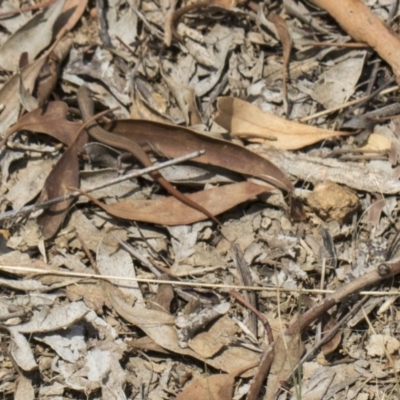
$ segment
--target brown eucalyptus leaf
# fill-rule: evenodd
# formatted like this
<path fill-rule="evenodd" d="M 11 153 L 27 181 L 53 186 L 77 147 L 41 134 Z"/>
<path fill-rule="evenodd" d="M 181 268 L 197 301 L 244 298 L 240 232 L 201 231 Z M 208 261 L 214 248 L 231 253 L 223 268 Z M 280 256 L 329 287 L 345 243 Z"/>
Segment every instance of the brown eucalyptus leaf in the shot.
<path fill-rule="evenodd" d="M 214 399 L 223 400 L 231 400 L 232 398 L 234 382 L 235 378 L 243 372 L 258 365 L 256 364 L 249 364 L 248 366 L 242 367 L 231 373 L 227 374 L 218 374 L 206 377 L 192 383 L 188 386 L 176 398 L 176 400 L 184 400 L 188 399 L 193 400 Z"/>
<path fill-rule="evenodd" d="M 176 397 L 176 400 L 184 400 L 188 399 L 195 400 L 211 399 L 226 400 L 232 400 L 233 388 L 235 377 L 233 374 L 216 374 L 191 383 L 189 386 Z"/>
<path fill-rule="evenodd" d="M 243 100 L 232 97 L 223 97 L 218 99 L 217 107 L 219 112 L 214 121 L 229 131 L 233 136 L 237 136 L 252 141 L 260 142 L 264 145 L 285 150 L 293 150 L 301 148 L 331 137 L 349 135 L 349 132 L 327 130 L 284 119 L 263 111 L 257 107 Z"/>
<path fill-rule="evenodd" d="M 125 219 L 159 224 L 164 225 L 182 225 L 194 223 L 208 218 L 204 214 L 189 206 L 174 197 L 169 197 L 153 200 L 123 200 L 119 202 L 111 204 L 105 204 L 101 202 L 88 193 L 83 193 L 87 196 L 98 206 L 108 213 L 116 217 Z M 271 191 L 272 187 L 258 185 L 252 182 L 241 182 L 233 184 L 202 191 L 191 194 L 186 194 L 190 199 L 201 205 L 214 215 L 218 215 L 262 193 Z"/>
<path fill-rule="evenodd" d="M 74 142 L 65 152 L 53 169 L 46 181 L 38 202 L 40 203 L 46 200 L 65 195 L 66 193 L 70 192 L 70 187 L 79 187 L 79 164 L 77 154 L 78 142 Z M 42 229 L 42 233 L 45 239 L 50 239 L 56 234 L 64 220 L 74 199 L 70 199 L 55 204 L 44 210 L 43 214 L 39 216 L 38 221 Z"/>
<path fill-rule="evenodd" d="M 242 147 L 227 141 L 214 138 L 183 127 L 144 120 L 120 120 L 106 127 L 106 129 L 116 134 L 122 135 L 142 145 L 149 144 L 151 148 L 160 154 L 170 158 L 175 158 L 196 151 L 205 150 L 205 154 L 198 157 L 195 161 L 201 163 L 217 166 L 246 175 L 257 177 L 279 188 L 289 192 L 293 192 L 293 186 L 288 177 L 276 166 L 265 158 L 254 153 Z"/>
<path fill-rule="evenodd" d="M 24 130 L 46 134 L 69 146 L 74 142 L 82 124 L 79 122 L 72 122 L 67 120 L 68 107 L 66 103 L 59 101 L 49 102 L 45 109 L 38 108 L 28 113 L 21 117 L 8 133 L 7 137 L 20 130 Z M 86 136 L 86 142 L 87 140 L 87 135 L 82 135 L 83 142 Z"/>

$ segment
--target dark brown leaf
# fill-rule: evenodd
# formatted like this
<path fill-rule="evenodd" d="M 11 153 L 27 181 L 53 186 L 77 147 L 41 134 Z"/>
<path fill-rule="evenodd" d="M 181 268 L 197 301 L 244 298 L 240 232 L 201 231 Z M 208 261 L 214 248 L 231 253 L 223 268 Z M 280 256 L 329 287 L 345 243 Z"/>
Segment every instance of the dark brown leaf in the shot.
<path fill-rule="evenodd" d="M 105 128 L 116 134 L 120 134 L 142 145 L 149 143 L 158 153 L 170 158 L 178 157 L 194 151 L 205 150 L 205 154 L 197 158 L 195 161 L 200 163 L 213 165 L 228 169 L 245 175 L 257 177 L 279 188 L 289 192 L 293 192 L 293 186 L 288 177 L 276 166 L 266 159 L 240 146 L 234 144 L 230 142 L 218 139 L 178 126 L 142 120 L 118 120 L 113 125 Z"/>

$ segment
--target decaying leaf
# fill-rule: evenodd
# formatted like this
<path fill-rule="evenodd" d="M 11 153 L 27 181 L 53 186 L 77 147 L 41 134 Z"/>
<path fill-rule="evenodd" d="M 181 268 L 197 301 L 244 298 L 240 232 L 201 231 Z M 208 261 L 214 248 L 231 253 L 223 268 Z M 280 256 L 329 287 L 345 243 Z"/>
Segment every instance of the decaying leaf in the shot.
<path fill-rule="evenodd" d="M 65 0 L 59 0 L 42 12 L 37 14 L 7 40 L 0 49 L 0 67 L 4 69 L 14 71 L 18 68 L 21 53 L 28 53 L 28 62 L 32 62 L 38 54 L 50 44 L 53 34 L 53 26 L 64 6 Z M 29 40 L 25 39 L 29 36 Z"/>
<path fill-rule="evenodd" d="M 377 334 L 372 334 L 369 339 L 369 342 L 366 347 L 368 354 L 372 356 L 385 357 L 383 356 L 391 355 L 400 348 L 400 342 L 394 337 L 389 335 Z"/>
<path fill-rule="evenodd" d="M 56 38 L 59 39 L 63 35 L 63 31 L 69 31 L 75 26 L 82 16 L 84 12 L 87 5 L 88 0 L 66 0 L 61 14 L 54 24 L 54 33 L 56 34 Z"/>
<path fill-rule="evenodd" d="M 322 353 L 326 356 L 333 353 L 333 352 L 337 350 L 337 349 L 340 344 L 342 337 L 342 330 L 338 330 L 334 336 L 326 343 L 322 346 Z M 324 324 L 323 329 L 324 335 L 326 335 L 330 333 L 329 331 L 334 328 L 337 324 L 337 320 L 332 317 L 330 317 L 327 322 L 328 323 Z"/>
<path fill-rule="evenodd" d="M 320 103 L 327 109 L 339 106 L 347 101 L 356 89 L 356 86 L 362 72 L 366 55 L 366 51 L 359 51 L 348 54 L 345 60 L 337 62 L 335 65 L 325 71 L 314 85 L 310 94 L 312 98 Z"/>
<path fill-rule="evenodd" d="M 60 42 L 49 56 L 46 61 L 40 72 L 39 76 L 37 80 L 36 90 L 36 94 L 38 99 L 38 106 L 41 107 L 46 104 L 57 83 L 59 75 L 59 71 L 61 64 L 65 58 L 68 54 L 72 45 L 72 41 L 68 38 L 65 39 L 60 41 Z"/>

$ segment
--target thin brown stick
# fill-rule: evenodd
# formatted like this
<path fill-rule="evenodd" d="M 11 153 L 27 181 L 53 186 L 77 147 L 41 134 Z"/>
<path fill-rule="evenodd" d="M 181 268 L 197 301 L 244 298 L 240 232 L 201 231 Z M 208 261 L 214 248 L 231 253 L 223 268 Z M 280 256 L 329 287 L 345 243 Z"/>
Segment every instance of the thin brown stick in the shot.
<path fill-rule="evenodd" d="M 315 42 L 311 41 L 311 42 L 302 43 L 302 45 L 307 46 L 312 46 L 329 47 L 333 47 L 352 48 L 367 48 L 371 47 L 367 44 L 363 43 L 347 43 L 327 42 Z"/>
<path fill-rule="evenodd" d="M 314 307 L 304 313 L 301 317 L 299 322 L 292 323 L 286 330 L 285 335 L 292 335 L 299 331 L 298 329 L 303 330 L 319 317 L 323 313 L 329 310 L 333 305 L 338 304 L 354 294 L 359 292 L 366 287 L 374 285 L 383 280 L 394 276 L 400 273 L 400 261 L 390 262 L 382 264 L 377 268 L 353 281 L 346 284 L 339 288 L 333 293 L 328 296 Z"/>
<path fill-rule="evenodd" d="M 256 374 L 251 382 L 249 391 L 247 395 L 246 400 L 257 400 L 259 393 L 264 381 L 267 376 L 270 369 L 275 356 L 275 342 L 272 342 L 264 351 L 259 364 L 258 370 Z"/>

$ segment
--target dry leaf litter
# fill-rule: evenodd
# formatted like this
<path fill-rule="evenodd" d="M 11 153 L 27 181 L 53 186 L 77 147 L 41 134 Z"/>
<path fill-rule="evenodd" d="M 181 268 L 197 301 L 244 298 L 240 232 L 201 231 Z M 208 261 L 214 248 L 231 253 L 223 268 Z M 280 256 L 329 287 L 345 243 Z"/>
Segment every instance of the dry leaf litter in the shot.
<path fill-rule="evenodd" d="M 396 399 L 400 396 L 400 342 L 398 321 L 399 213 L 400 107 L 398 103 L 400 76 L 399 6 L 397 1 L 323 0 L 254 3 L 218 0 L 176 3 L 126 0 L 58 0 L 39 3 L 4 0 L 0 8 L 0 135 L 1 139 L 0 222 L 0 392 L 3 399 L 262 399 L 345 400 Z M 77 89 L 85 85 L 94 99 L 93 118 L 83 124 Z M 170 192 L 154 172 L 137 175 L 137 168 L 172 159 L 161 175 L 180 192 Z M 92 131 L 100 127 L 109 134 L 107 143 L 97 140 Z M 142 165 L 141 150 L 149 156 L 148 165 Z"/>

